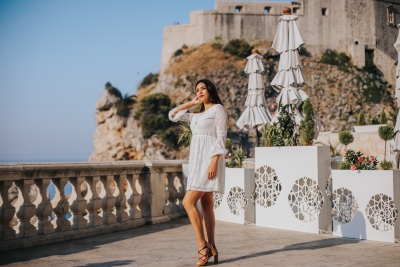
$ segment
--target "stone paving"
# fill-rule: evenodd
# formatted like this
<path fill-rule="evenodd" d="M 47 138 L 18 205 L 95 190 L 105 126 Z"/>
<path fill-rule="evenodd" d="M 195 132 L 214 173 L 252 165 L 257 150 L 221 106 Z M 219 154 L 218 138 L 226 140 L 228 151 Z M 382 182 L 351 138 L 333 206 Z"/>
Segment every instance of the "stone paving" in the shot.
<path fill-rule="evenodd" d="M 76 240 L 28 248 L 0 253 L 0 265 L 13 266 L 55 266 L 59 267 L 68 266 L 154 266 L 161 267 L 194 266 L 197 256 L 195 239 L 188 217 L 154 225 L 149 225 L 125 231 Z M 400 244 L 365 241 L 351 239 L 337 238 L 327 235 L 308 234 L 246 225 L 240 225 L 222 222 L 217 222 L 217 246 L 220 253 L 220 261 L 219 266 L 380 266 L 400 266 Z"/>

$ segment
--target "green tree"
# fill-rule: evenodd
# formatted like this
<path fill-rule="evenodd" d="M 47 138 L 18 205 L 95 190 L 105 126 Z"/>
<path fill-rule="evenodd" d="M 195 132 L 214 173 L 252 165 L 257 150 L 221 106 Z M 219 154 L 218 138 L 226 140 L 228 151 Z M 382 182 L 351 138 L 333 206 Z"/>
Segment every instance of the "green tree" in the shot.
<path fill-rule="evenodd" d="M 379 123 L 382 124 L 387 124 L 387 118 L 383 107 L 380 114 Z"/>
<path fill-rule="evenodd" d="M 348 131 L 341 131 L 339 134 L 339 142 L 345 146 L 345 150 L 347 150 L 347 145 L 353 142 L 354 140 L 354 136 Z"/>
<path fill-rule="evenodd" d="M 122 99 L 115 103 L 115 107 L 117 108 L 117 115 L 123 117 L 128 117 L 130 113 L 130 106 L 135 103 L 136 103 L 136 96 L 134 95 L 128 96 L 128 94 L 125 94 L 125 95 Z"/>
<path fill-rule="evenodd" d="M 310 146 L 313 144 L 314 136 L 315 136 L 315 132 L 314 128 L 315 124 L 314 112 L 313 107 L 311 103 L 311 100 L 309 98 L 304 101 L 303 107 L 304 119 L 301 121 L 300 126 L 300 138 L 303 145 Z"/>
<path fill-rule="evenodd" d="M 160 93 L 157 93 L 144 97 L 141 99 L 139 108 L 137 110 L 134 115 L 135 119 L 139 120 L 141 124 L 142 128 L 142 133 L 144 138 L 150 138 L 154 134 L 158 134 L 163 142 L 167 145 L 171 147 L 177 147 L 179 131 L 179 125 L 175 124 L 169 120 L 167 115 L 169 111 L 172 107 L 171 99 L 167 95 Z"/>
<path fill-rule="evenodd" d="M 363 110 L 360 110 L 357 120 L 356 124 L 357 126 L 361 126 L 366 125 L 365 117 L 364 114 Z"/>
<path fill-rule="evenodd" d="M 387 141 L 393 139 L 395 136 L 394 128 L 390 126 L 386 125 L 388 126 L 380 126 L 378 129 L 378 133 L 380 138 L 385 141 L 385 148 L 384 159 L 386 162 L 386 147 Z"/>
<path fill-rule="evenodd" d="M 245 58 L 251 54 L 251 51 L 253 47 L 248 44 L 244 39 L 232 39 L 234 40 L 230 40 L 223 49 L 223 51 L 227 52 L 234 56 L 236 56 L 240 58 Z"/>

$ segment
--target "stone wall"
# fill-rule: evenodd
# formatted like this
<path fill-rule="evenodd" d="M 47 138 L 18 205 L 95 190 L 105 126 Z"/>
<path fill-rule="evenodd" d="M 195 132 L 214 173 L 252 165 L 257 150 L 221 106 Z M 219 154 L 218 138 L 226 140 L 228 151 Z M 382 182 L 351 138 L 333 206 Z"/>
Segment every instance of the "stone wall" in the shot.
<path fill-rule="evenodd" d="M 197 46 L 214 40 L 216 36 L 221 36 L 224 43 L 232 39 L 241 38 L 245 39 L 249 42 L 256 40 L 262 40 L 273 41 L 278 23 L 278 17 L 281 16 L 283 7 L 287 6 L 298 9 L 295 14 L 300 17 L 297 22 L 308 51 L 314 54 L 318 54 L 328 49 L 336 50 L 351 55 L 355 66 L 365 66 L 365 49 L 379 49 L 394 59 L 398 56 L 393 46 L 397 36 L 396 27 L 387 25 L 387 14 L 386 7 L 391 4 L 400 11 L 400 0 L 385 1 L 381 0 L 304 0 L 296 2 L 277 3 L 269 2 L 216 2 L 216 11 L 199 11 L 191 12 L 189 24 L 164 27 L 164 34 L 161 67 L 161 72 L 165 71 L 173 53 L 185 44 L 189 46 Z M 396 12 L 396 23 L 400 22 L 400 13 Z M 265 13 L 265 7 L 270 7 L 269 13 Z M 236 9 L 238 6 L 242 7 L 239 13 Z M 386 77 L 393 74 L 384 72 Z M 326 14 L 322 13 L 323 8 Z"/>

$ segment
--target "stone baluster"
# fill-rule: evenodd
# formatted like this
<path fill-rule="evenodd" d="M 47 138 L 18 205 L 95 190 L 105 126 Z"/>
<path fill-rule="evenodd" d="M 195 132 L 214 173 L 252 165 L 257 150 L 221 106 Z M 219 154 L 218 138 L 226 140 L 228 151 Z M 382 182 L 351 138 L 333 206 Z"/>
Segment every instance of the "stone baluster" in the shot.
<path fill-rule="evenodd" d="M 142 217 L 142 212 L 138 208 L 138 206 L 141 200 L 141 195 L 138 191 L 136 187 L 136 184 L 139 179 L 139 174 L 134 173 L 136 174 L 128 174 L 127 177 L 126 177 L 132 188 L 132 193 L 129 199 L 128 198 L 128 203 L 130 207 L 130 218 L 128 219 L 133 220 L 138 219 Z"/>
<path fill-rule="evenodd" d="M 164 214 L 173 214 L 180 211 L 179 207 L 176 203 L 176 201 L 178 197 L 178 192 L 174 184 L 175 178 L 178 174 L 175 172 L 168 172 L 167 175 L 168 184 L 166 188 L 166 196 L 167 200 L 165 210 L 164 209 Z"/>
<path fill-rule="evenodd" d="M 186 190 L 186 185 L 184 181 L 184 177 L 183 172 L 180 172 L 178 176 L 181 185 L 178 189 L 178 204 L 177 204 L 181 213 L 186 214 L 186 210 L 184 208 L 182 204 L 184 196 L 185 196 Z"/>
<path fill-rule="evenodd" d="M 47 197 L 47 189 L 50 183 L 51 183 L 51 179 L 35 179 L 35 184 L 38 186 L 42 199 L 41 203 L 38 206 L 36 210 L 36 215 L 38 219 L 39 223 L 38 224 L 38 234 L 41 235 L 49 234 L 54 232 L 54 228 L 49 218 L 53 210 L 51 203 Z"/>
<path fill-rule="evenodd" d="M 87 207 L 87 202 L 82 195 L 81 186 L 85 181 L 85 177 L 71 177 L 70 180 L 75 189 L 76 194 L 77 196 L 75 200 L 73 202 L 70 208 L 73 213 L 74 216 L 73 221 L 73 228 L 76 229 L 85 229 L 87 226 L 87 222 L 85 218 L 84 220 L 83 214 L 85 211 Z"/>
<path fill-rule="evenodd" d="M 10 226 L 10 223 L 14 216 L 15 212 L 15 207 L 11 205 L 8 199 L 8 192 L 12 185 L 13 185 L 13 181 L 0 181 L 0 195 L 3 201 L 3 203 L 1 207 L 0 208 L 0 241 L 2 241 L 11 240 L 16 238 L 16 234 L 14 229 Z"/>
<path fill-rule="evenodd" d="M 54 209 L 54 213 L 56 214 L 57 218 L 56 222 L 57 226 L 58 227 L 54 230 L 57 232 L 62 232 L 71 230 L 71 225 L 70 221 L 64 216 L 69 212 L 69 203 L 65 196 L 64 188 L 66 184 L 67 184 L 69 179 L 67 178 L 53 178 L 52 180 L 55 186 L 56 186 L 60 193 L 60 199 L 59 201 Z"/>
<path fill-rule="evenodd" d="M 87 209 L 89 213 L 89 227 L 94 227 L 100 225 L 102 225 L 102 219 L 98 214 L 102 206 L 102 199 L 100 198 L 96 189 L 97 184 L 100 180 L 100 176 L 96 176 L 92 177 L 86 177 L 87 181 L 87 182 L 92 193 L 92 196 L 87 206 Z"/>
<path fill-rule="evenodd" d="M 15 181 L 16 186 L 18 187 L 21 192 L 24 201 L 19 210 L 16 214 L 20 221 L 19 232 L 18 237 L 23 237 L 23 238 L 37 235 L 37 231 L 35 227 L 31 224 L 30 220 L 35 214 L 36 210 L 36 206 L 31 202 L 29 194 L 30 190 L 30 187 L 34 184 L 32 179 L 28 179 L 24 180 L 19 180 Z"/>
<path fill-rule="evenodd" d="M 112 194 L 110 188 L 112 180 L 113 182 L 114 176 L 112 175 L 108 175 L 106 176 L 101 176 L 100 179 L 103 184 L 105 188 L 106 194 L 103 199 L 102 203 L 103 217 L 103 224 L 112 224 L 116 222 L 116 216 L 112 213 L 112 209 L 115 207 L 116 199 Z"/>
<path fill-rule="evenodd" d="M 116 205 L 115 203 L 117 218 L 117 222 L 124 222 L 128 220 L 128 215 L 126 211 L 127 207 L 126 201 L 126 197 L 125 193 L 126 189 L 125 187 L 127 183 L 127 176 L 128 175 L 125 174 L 121 175 L 116 175 L 115 178 L 119 191 L 119 195 L 116 198 Z"/>

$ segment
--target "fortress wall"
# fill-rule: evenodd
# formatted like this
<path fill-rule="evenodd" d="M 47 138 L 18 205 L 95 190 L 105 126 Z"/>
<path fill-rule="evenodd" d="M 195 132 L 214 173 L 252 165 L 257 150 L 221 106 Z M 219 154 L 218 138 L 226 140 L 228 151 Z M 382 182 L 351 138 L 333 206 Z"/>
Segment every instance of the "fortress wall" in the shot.
<path fill-rule="evenodd" d="M 235 13 L 237 6 L 242 6 L 241 14 L 245 13 L 252 14 L 265 14 L 265 8 L 269 6 L 269 10 L 268 14 L 281 15 L 283 8 L 287 6 L 292 7 L 291 2 L 282 3 L 266 2 L 220 2 L 216 1 L 215 3 L 216 11 L 219 13 Z M 301 5 L 293 5 L 294 7 L 299 8 L 297 12 L 301 13 L 302 8 Z"/>
<path fill-rule="evenodd" d="M 380 50 L 396 61 L 398 57 L 396 49 L 394 48 L 394 44 L 396 41 L 399 34 L 399 30 L 397 25 L 400 23 L 400 0 L 391 0 L 390 2 L 384 1 L 375 1 L 374 5 L 376 16 L 376 21 L 375 25 L 376 29 L 376 48 Z M 387 8 L 391 4 L 396 9 L 394 25 L 388 25 L 388 21 Z"/>

